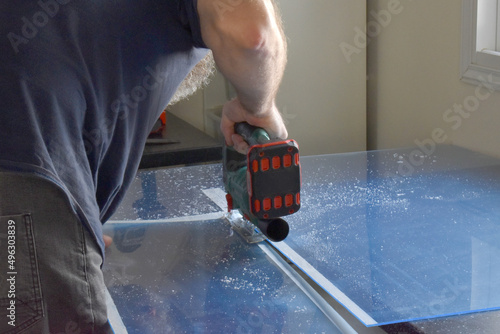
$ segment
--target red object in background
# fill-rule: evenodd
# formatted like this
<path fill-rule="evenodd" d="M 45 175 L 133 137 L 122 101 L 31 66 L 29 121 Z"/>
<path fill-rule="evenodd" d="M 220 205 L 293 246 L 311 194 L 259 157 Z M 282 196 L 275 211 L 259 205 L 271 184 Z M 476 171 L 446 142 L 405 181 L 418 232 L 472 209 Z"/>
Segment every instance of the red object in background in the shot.
<path fill-rule="evenodd" d="M 162 137 L 163 130 L 165 129 L 166 123 L 166 113 L 167 112 L 163 111 L 153 127 L 153 128 L 148 137 L 149 138 L 157 138 Z"/>
<path fill-rule="evenodd" d="M 160 116 L 160 120 L 163 125 L 166 125 L 166 111 L 163 111 L 161 115 Z"/>

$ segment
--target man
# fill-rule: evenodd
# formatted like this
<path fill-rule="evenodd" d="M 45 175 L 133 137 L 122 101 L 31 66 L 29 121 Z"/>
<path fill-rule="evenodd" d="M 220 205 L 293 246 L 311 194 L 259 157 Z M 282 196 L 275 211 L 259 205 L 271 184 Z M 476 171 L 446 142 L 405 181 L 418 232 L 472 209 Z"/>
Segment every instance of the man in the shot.
<path fill-rule="evenodd" d="M 219 69 L 236 88 L 237 98 L 224 105 L 221 126 L 226 142 L 243 152 L 247 144 L 232 130 L 235 122 L 245 121 L 268 130 L 276 138 L 286 138 L 287 134 L 274 100 L 285 67 L 286 45 L 272 0 L 142 0 L 118 1 L 41 0 L 37 1 L 19 0 L 0 3 L 0 98 L 0 309 L 0 333 L 112 333 L 106 314 L 103 279 L 101 269 L 104 245 L 101 226 L 113 213 L 135 175 L 146 138 L 152 126 L 183 80 L 210 49 Z M 180 92 L 192 86 L 183 84 Z"/>

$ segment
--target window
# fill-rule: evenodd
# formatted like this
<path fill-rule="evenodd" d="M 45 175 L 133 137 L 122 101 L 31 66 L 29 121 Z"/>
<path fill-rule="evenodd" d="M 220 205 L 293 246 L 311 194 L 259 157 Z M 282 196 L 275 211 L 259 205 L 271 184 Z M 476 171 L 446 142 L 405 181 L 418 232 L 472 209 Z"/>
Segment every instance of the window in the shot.
<path fill-rule="evenodd" d="M 487 84 L 492 88 L 500 91 L 500 0 L 463 0 L 462 37 L 462 49 L 461 72 L 463 81 L 475 84 Z"/>
<path fill-rule="evenodd" d="M 499 15 L 499 0 L 477 0 L 477 21 L 476 44 L 476 51 L 492 51 L 496 52 L 500 51 L 498 15 Z"/>

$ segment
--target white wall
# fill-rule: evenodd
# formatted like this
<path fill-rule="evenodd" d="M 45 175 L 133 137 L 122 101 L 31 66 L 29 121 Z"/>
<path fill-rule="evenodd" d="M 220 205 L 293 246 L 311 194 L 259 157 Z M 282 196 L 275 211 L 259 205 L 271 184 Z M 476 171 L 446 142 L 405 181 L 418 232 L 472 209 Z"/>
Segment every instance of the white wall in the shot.
<path fill-rule="evenodd" d="M 277 101 L 278 108 L 282 111 L 289 131 L 290 138 L 296 139 L 300 145 L 301 155 L 310 155 L 365 150 L 366 146 L 366 49 L 362 48 L 348 62 L 339 46 L 343 42 L 353 43 L 355 26 L 364 29 L 366 14 L 366 0 L 282 0 L 278 2 L 281 9 L 286 34 L 288 38 L 289 56 L 288 63 L 281 88 L 278 94 Z M 205 130 L 203 118 L 203 94 L 197 94 L 189 100 L 171 108 L 173 112 L 199 128 Z M 221 95 L 225 88 L 218 76 L 215 81 L 205 91 L 205 110 L 223 102 Z"/>
<path fill-rule="evenodd" d="M 302 155 L 309 155 L 366 150 L 366 50 L 362 49 L 348 63 L 340 47 L 343 42 L 353 43 L 355 26 L 364 29 L 366 16 L 366 4 L 364 0 L 280 0 L 285 29 L 288 38 L 289 56 L 288 65 L 277 101 L 278 106 L 284 114 L 290 136 L 298 141 Z"/>
<path fill-rule="evenodd" d="M 500 93 L 496 92 L 483 101 L 476 97 L 476 87 L 462 82 L 459 80 L 461 35 L 461 0 L 400 0 L 401 13 L 392 15 L 389 23 L 378 18 L 385 26 L 374 37 L 368 47 L 368 140 L 370 149 L 380 149 L 397 147 L 414 146 L 418 142 L 433 140 L 433 132 L 440 128 L 447 142 L 500 157 Z M 394 4 L 397 0 L 368 0 L 368 20 L 376 20 L 370 13 L 388 9 L 390 3 Z M 448 110 L 457 110 L 463 107 L 470 116 L 466 118 Z M 479 106 L 469 105 L 470 113 L 466 109 L 467 103 L 480 100 Z"/>

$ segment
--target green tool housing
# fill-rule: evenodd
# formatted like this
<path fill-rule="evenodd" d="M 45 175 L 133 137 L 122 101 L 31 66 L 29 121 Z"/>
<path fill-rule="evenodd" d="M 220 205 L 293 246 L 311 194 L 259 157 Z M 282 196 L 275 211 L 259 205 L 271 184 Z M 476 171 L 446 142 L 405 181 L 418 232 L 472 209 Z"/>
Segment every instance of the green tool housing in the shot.
<path fill-rule="evenodd" d="M 293 140 L 272 140 L 264 129 L 252 126 L 246 123 L 237 123 L 235 127 L 235 132 L 241 135 L 250 146 L 247 155 L 242 154 L 224 144 L 223 153 L 223 178 L 229 210 L 238 209 L 245 218 L 251 222 L 271 241 L 283 241 L 289 233 L 289 224 L 282 217 L 297 212 L 300 208 L 300 198 L 301 176 L 299 150 L 297 142 Z"/>

